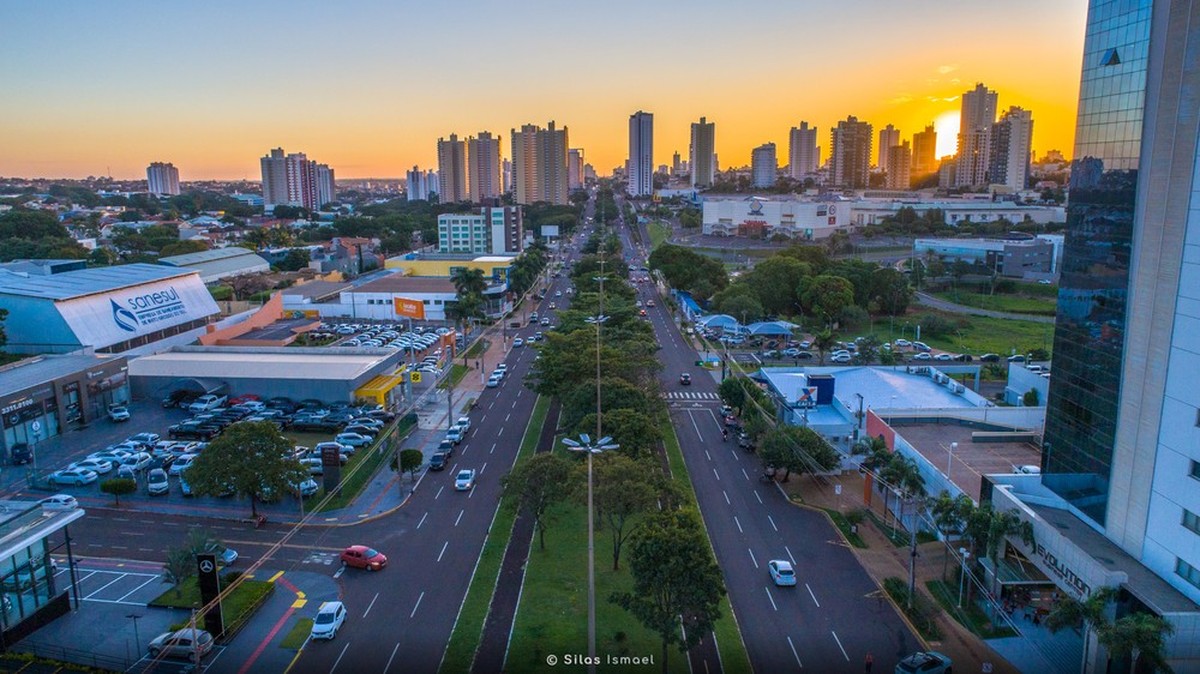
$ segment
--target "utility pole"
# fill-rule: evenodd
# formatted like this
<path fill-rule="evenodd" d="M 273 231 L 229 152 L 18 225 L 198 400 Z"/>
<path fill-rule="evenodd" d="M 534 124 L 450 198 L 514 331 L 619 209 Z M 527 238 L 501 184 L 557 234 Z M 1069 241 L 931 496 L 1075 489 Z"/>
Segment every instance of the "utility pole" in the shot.
<path fill-rule="evenodd" d="M 913 609 L 914 596 L 915 592 L 915 561 L 918 555 L 917 548 L 917 525 L 914 523 L 910 531 L 910 547 L 908 595 L 907 601 L 909 611 Z M 910 504 L 915 505 L 919 508 L 922 505 L 920 499 L 905 501 Z"/>

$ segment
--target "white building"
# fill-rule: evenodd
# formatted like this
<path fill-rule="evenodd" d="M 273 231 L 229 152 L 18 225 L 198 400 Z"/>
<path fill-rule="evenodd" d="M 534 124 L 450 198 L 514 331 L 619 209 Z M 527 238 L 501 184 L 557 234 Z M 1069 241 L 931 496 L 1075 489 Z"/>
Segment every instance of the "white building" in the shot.
<path fill-rule="evenodd" d="M 584 185 L 584 150 L 581 148 L 572 148 L 568 150 L 568 182 L 570 190 L 582 189 Z"/>
<path fill-rule="evenodd" d="M 503 192 L 500 145 L 502 140 L 485 131 L 467 139 L 467 187 L 469 200 L 474 203 L 482 203 L 486 200 L 498 199 Z"/>
<path fill-rule="evenodd" d="M 1058 206 L 1027 206 L 1006 202 L 963 200 L 914 201 L 904 200 L 859 200 L 848 205 L 852 212 L 852 224 L 858 226 L 878 224 L 887 218 L 893 217 L 903 208 L 913 208 L 920 216 L 931 210 L 941 210 L 947 224 L 954 225 L 966 223 L 984 223 L 1004 219 L 1015 224 L 1028 221 L 1041 224 L 1066 222 L 1065 208 Z"/>
<path fill-rule="evenodd" d="M 819 155 L 817 145 L 817 131 L 815 127 L 809 128 L 807 121 L 802 121 L 799 127 L 792 127 L 789 133 L 789 174 L 791 178 L 798 180 L 802 179 L 816 172 L 819 165 Z"/>
<path fill-rule="evenodd" d="M 876 166 L 883 170 L 887 170 L 889 156 L 891 148 L 900 145 L 900 131 L 891 124 L 889 124 L 879 132 L 878 149 L 878 158 Z"/>
<path fill-rule="evenodd" d="M 181 193 L 178 170 L 171 163 L 153 162 L 148 166 L 147 171 L 148 193 L 155 195 L 177 195 Z"/>
<path fill-rule="evenodd" d="M 415 201 L 428 200 L 431 191 L 436 192 L 436 182 L 431 183 L 429 180 L 429 173 L 421 170 L 418 166 L 414 165 L 412 169 L 406 172 L 406 195 L 408 201 Z"/>
<path fill-rule="evenodd" d="M 989 167 L 991 129 L 996 119 L 998 94 L 980 83 L 972 90 L 965 92 L 962 97 L 955 180 L 955 186 L 971 187 L 986 184 L 987 171 Z"/>
<path fill-rule="evenodd" d="M 776 148 L 775 143 L 769 142 L 752 150 L 751 161 L 751 183 L 753 187 L 764 188 L 769 187 L 775 184 L 778 167 L 777 163 Z"/>
<path fill-rule="evenodd" d="M 521 207 L 485 207 L 474 213 L 458 214 L 442 214 L 438 216 L 438 253 L 508 254 L 518 254 L 523 248 L 523 220 Z"/>
<path fill-rule="evenodd" d="M 653 114 L 639 111 L 629 118 L 629 155 L 627 177 L 629 194 L 634 197 L 650 196 L 653 192 Z"/>
<path fill-rule="evenodd" d="M 790 200 L 776 200 L 751 197 L 744 199 L 706 199 L 703 204 L 702 215 L 702 230 L 705 235 L 730 236 L 769 239 L 777 235 L 790 239 L 813 240 L 825 238 L 850 223 L 849 210 L 847 204 Z"/>
<path fill-rule="evenodd" d="M 315 164 L 315 177 L 317 196 L 317 207 L 319 208 L 329 203 L 336 201 L 336 196 L 335 177 L 334 170 L 326 164 Z"/>

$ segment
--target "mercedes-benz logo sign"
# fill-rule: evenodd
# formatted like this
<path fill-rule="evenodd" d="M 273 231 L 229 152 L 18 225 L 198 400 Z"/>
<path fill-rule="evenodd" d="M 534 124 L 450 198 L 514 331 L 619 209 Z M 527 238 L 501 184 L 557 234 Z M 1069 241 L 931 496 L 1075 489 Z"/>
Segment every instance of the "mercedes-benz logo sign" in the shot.
<path fill-rule="evenodd" d="M 214 563 L 209 560 L 202 560 L 200 563 L 200 570 L 205 573 L 211 573 L 214 569 Z"/>

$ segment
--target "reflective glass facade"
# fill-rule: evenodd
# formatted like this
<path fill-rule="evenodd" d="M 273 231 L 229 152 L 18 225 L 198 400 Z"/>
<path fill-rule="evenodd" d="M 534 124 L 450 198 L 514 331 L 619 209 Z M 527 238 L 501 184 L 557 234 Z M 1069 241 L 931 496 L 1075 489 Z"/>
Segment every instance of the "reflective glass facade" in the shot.
<path fill-rule="evenodd" d="M 1043 464 L 1043 482 L 1099 525 L 1104 526 L 1116 430 L 1125 333 L 1139 161 L 1141 154 L 1152 0 L 1092 0 L 1089 4 L 1077 124 L 1053 354 L 1054 372 L 1049 393 Z"/>

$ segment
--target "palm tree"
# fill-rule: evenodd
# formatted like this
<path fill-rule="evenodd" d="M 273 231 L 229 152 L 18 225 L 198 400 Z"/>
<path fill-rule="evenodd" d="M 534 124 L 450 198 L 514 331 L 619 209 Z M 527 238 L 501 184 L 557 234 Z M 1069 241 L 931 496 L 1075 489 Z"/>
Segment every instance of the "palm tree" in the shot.
<path fill-rule="evenodd" d="M 813 344 L 814 348 L 818 351 L 820 365 L 825 365 L 826 352 L 830 351 L 835 342 L 832 332 L 827 328 L 814 335 Z"/>
<path fill-rule="evenodd" d="M 483 270 L 478 268 L 460 267 L 453 272 L 450 279 L 456 288 L 461 300 L 462 296 L 473 293 L 481 296 L 486 289 L 487 283 L 485 279 Z"/>
<path fill-rule="evenodd" d="M 1134 613 L 1113 621 L 1109 620 L 1109 606 L 1118 599 L 1118 591 L 1111 587 L 1104 587 L 1091 593 L 1087 598 L 1081 601 L 1069 596 L 1060 599 L 1045 620 L 1046 626 L 1053 632 L 1082 624 L 1084 629 L 1083 640 L 1084 645 L 1083 658 L 1085 666 L 1089 659 L 1088 651 L 1092 632 L 1096 633 L 1098 643 L 1106 649 L 1109 659 L 1131 657 L 1131 671 L 1139 671 L 1139 666 L 1143 658 L 1153 671 L 1172 672 L 1164 657 L 1165 638 L 1175 632 L 1170 623 L 1158 616 L 1146 613 Z"/>
<path fill-rule="evenodd" d="M 932 504 L 930 510 L 936 525 L 943 538 L 948 538 L 950 534 L 961 533 L 975 506 L 971 498 L 964 494 L 960 494 L 956 497 L 951 497 L 948 491 L 943 490 Z M 942 579 L 946 578 L 950 545 L 946 541 Z"/>
<path fill-rule="evenodd" d="M 998 554 L 1007 536 L 1019 535 L 1026 545 L 1032 546 L 1034 542 L 1033 528 L 1031 523 L 1020 518 L 1015 509 L 1000 511 L 995 509 L 991 503 L 985 503 L 970 511 L 963 532 L 972 545 L 972 556 L 978 563 L 981 549 L 984 555 L 991 560 L 995 569 Z"/>

